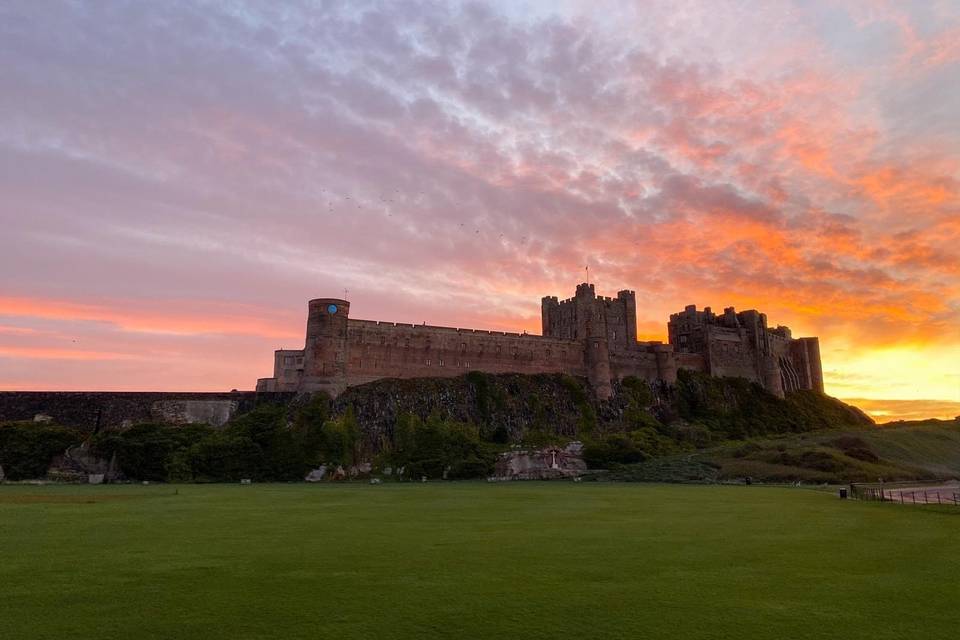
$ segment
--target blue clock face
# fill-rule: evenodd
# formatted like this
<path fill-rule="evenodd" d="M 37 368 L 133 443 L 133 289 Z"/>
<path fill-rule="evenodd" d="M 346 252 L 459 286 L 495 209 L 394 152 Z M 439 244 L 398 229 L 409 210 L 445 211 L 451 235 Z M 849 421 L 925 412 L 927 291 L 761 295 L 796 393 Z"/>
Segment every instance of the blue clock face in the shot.
<path fill-rule="evenodd" d="M 338 310 L 338 306 L 334 304 L 330 304 L 327 308 L 328 313 L 331 314 L 336 314 Z"/>

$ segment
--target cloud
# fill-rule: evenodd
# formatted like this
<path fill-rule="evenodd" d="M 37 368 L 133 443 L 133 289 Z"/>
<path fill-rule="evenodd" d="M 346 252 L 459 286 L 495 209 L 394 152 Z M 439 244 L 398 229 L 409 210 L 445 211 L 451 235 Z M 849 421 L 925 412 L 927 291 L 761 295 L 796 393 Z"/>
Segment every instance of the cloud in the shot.
<path fill-rule="evenodd" d="M 901 420 L 920 420 L 932 418 L 949 420 L 960 415 L 960 402 L 940 400 L 884 400 L 857 398 L 850 398 L 845 401 L 854 405 L 869 413 L 879 424 Z"/>
<path fill-rule="evenodd" d="M 959 306 L 960 139 L 949 115 L 960 101 L 952 35 L 960 22 L 951 9 L 868 2 L 833 6 L 723 1 L 715 3 L 590 3 L 567 2 L 520 11 L 514 4 L 345 2 L 270 4 L 231 2 L 220 5 L 50 2 L 0 6 L 0 221 L 0 270 L 17 275 L 0 285 L 0 315 L 39 335 L 0 333 L 12 348 L 57 350 L 62 330 L 99 343 L 94 351 L 113 354 L 112 339 L 143 362 L 180 352 L 195 373 L 177 378 L 173 362 L 153 377 L 103 362 L 85 380 L 203 388 L 247 387 L 268 371 L 271 346 L 297 346 L 305 299 L 350 289 L 358 317 L 537 331 L 539 296 L 570 293 L 587 266 L 602 290 L 637 289 L 644 337 L 655 337 L 670 313 L 690 303 L 759 308 L 779 322 L 861 355 L 896 347 L 954 349 L 960 340 L 950 324 Z M 24 351 L 0 362 L 0 383 L 66 384 L 31 374 Z M 247 344 L 226 368 L 217 359 L 226 337 Z M 889 398 L 899 389 L 892 377 L 876 383 Z M 829 367 L 855 362 L 837 352 Z M 933 374 L 918 370 L 899 374 L 906 380 Z"/>

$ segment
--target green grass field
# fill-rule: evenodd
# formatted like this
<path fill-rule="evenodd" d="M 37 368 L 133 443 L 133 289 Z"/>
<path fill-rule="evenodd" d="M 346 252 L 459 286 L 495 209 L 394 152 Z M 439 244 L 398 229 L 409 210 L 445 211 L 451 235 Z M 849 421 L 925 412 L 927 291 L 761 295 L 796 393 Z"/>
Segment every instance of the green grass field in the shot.
<path fill-rule="evenodd" d="M 406 638 L 865 638 L 954 638 L 960 619 L 960 509 L 840 501 L 830 493 L 801 489 L 758 487 L 547 483 L 396 485 L 0 486 L 0 636 L 3 640 L 93 638 L 101 639 Z"/>

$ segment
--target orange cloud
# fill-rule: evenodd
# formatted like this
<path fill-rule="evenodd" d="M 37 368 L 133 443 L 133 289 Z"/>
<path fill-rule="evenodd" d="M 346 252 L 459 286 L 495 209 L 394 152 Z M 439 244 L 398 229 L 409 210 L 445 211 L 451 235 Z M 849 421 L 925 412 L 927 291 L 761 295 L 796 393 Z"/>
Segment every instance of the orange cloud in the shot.
<path fill-rule="evenodd" d="M 183 310 L 177 314 L 156 309 L 154 303 L 142 301 L 115 302 L 111 305 L 87 304 L 55 299 L 0 297 L 0 315 L 57 320 L 102 322 L 111 324 L 125 331 L 149 333 L 190 335 L 216 334 L 256 335 L 280 339 L 289 339 L 298 336 L 290 327 L 290 319 L 280 317 L 268 310 L 256 310 L 225 305 L 218 307 L 193 302 L 187 303 L 165 302 L 163 307 L 177 307 Z"/>
<path fill-rule="evenodd" d="M 108 360 L 124 360 L 137 359 L 138 356 L 126 353 L 95 351 L 90 350 L 40 347 L 24 347 L 0 345 L 0 357 L 51 360 L 80 360 L 85 361 Z"/>
<path fill-rule="evenodd" d="M 860 408 L 869 414 L 880 424 L 900 420 L 918 420 L 934 418 L 948 420 L 960 416 L 960 402 L 956 401 L 936 400 L 901 400 L 854 398 L 843 398 L 844 401 Z"/>

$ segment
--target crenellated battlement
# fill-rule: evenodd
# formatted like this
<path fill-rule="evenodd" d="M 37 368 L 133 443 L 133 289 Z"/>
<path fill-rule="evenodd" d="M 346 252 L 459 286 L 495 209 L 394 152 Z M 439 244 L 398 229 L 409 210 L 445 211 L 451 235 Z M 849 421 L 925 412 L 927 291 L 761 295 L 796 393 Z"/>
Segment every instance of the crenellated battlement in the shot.
<path fill-rule="evenodd" d="M 699 312 L 694 305 L 688 305 L 682 312 L 671 314 L 668 326 L 669 341 L 683 362 L 688 354 L 697 356 L 704 370 L 712 375 L 741 377 L 757 382 L 776 395 L 803 389 L 823 391 L 819 344 L 816 338 L 793 338 L 791 330 L 783 325 L 768 329 L 766 315 L 754 309 L 738 312 L 732 306 L 724 308 L 722 315 L 715 315 L 709 307 Z"/>
<path fill-rule="evenodd" d="M 681 312 L 671 315 L 668 325 L 669 343 L 637 341 L 636 294 L 631 290 L 620 290 L 616 296 L 597 296 L 594 284 L 580 283 L 573 297 L 561 300 L 556 295 L 541 298 L 542 335 L 534 334 L 348 318 L 351 304 L 343 299 L 320 298 L 309 301 L 305 347 L 301 350 L 276 350 L 273 377 L 257 381 L 258 391 L 296 391 L 325 390 L 335 395 L 349 386 L 384 378 L 441 377 L 461 375 L 473 369 L 492 373 L 562 373 L 587 377 L 600 399 L 612 394 L 612 381 L 633 375 L 650 381 L 674 382 L 678 368 L 702 369 L 716 375 L 736 375 L 757 381 L 775 393 L 802 388 L 823 389 L 817 338 L 793 339 L 787 326 L 768 330 L 765 315 L 754 310 L 739 312 L 728 306 L 721 315 L 689 305 Z"/>

